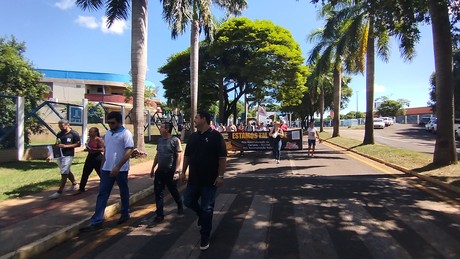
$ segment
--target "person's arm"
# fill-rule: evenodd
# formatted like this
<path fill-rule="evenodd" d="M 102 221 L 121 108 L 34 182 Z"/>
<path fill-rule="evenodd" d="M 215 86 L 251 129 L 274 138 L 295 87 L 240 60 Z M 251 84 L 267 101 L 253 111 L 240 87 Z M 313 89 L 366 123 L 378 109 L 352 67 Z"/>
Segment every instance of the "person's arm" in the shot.
<path fill-rule="evenodd" d="M 150 176 L 151 177 L 153 178 L 154 176 L 154 170 L 158 163 L 158 150 L 154 158 L 154 162 L 151 169 Z"/>
<path fill-rule="evenodd" d="M 175 151 L 177 152 L 176 167 L 174 175 L 173 180 L 178 180 L 182 171 L 182 163 L 183 157 L 181 145 L 181 142 L 178 138 L 177 141 L 178 149 Z"/>
<path fill-rule="evenodd" d="M 223 184 L 224 175 L 226 170 L 226 164 L 227 158 L 225 157 L 221 157 L 220 159 L 219 157 L 218 175 L 214 183 L 215 186 L 218 187 L 222 186 Z"/>
<path fill-rule="evenodd" d="M 124 154 L 122 158 L 112 170 L 110 174 L 111 177 L 113 177 L 117 176 L 121 168 L 129 159 L 133 151 L 133 148 L 126 148 Z"/>
<path fill-rule="evenodd" d="M 102 138 L 98 137 L 97 139 L 96 137 L 97 147 L 96 149 L 92 149 L 95 151 L 104 152 L 104 142 Z"/>
<path fill-rule="evenodd" d="M 319 142 L 320 144 L 322 140 L 321 139 L 318 131 L 316 129 L 316 134 Z"/>

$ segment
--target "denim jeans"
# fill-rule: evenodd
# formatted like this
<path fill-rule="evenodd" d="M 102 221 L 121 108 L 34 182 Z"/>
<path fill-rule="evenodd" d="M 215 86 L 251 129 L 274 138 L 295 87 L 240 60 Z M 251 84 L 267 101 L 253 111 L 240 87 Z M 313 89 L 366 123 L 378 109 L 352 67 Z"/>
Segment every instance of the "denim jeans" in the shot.
<path fill-rule="evenodd" d="M 273 139 L 273 156 L 274 156 L 276 160 L 280 160 L 280 155 L 282 144 L 282 142 L 280 138 L 277 138 Z"/>
<path fill-rule="evenodd" d="M 191 184 L 188 184 L 184 193 L 184 202 L 185 206 L 193 210 L 198 216 L 198 220 L 201 226 L 200 232 L 201 236 L 209 237 L 211 232 L 212 226 L 213 211 L 214 207 L 216 191 L 217 189 L 215 185 L 207 186 L 199 186 Z"/>
<path fill-rule="evenodd" d="M 177 188 L 177 181 L 174 181 L 173 178 L 174 172 L 169 172 L 157 170 L 155 173 L 154 185 L 154 189 L 156 206 L 156 215 L 164 215 L 164 190 L 166 186 L 174 199 L 178 206 L 182 206 L 182 200 Z"/>
<path fill-rule="evenodd" d="M 109 171 L 102 170 L 100 176 L 99 194 L 97 196 L 95 212 L 91 219 L 91 224 L 95 224 L 102 223 L 104 219 L 104 213 L 112 188 L 116 181 L 119 188 L 121 200 L 121 208 L 120 212 L 122 217 L 129 217 L 129 198 L 128 175 L 128 171 L 120 171 L 116 177 L 111 177 Z"/>

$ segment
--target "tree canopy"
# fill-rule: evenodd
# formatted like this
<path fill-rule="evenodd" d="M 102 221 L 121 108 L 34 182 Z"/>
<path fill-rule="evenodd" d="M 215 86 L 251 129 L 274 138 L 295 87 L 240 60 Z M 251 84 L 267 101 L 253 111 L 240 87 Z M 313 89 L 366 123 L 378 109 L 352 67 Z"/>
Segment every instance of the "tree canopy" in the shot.
<path fill-rule="evenodd" d="M 19 42 L 12 36 L 9 38 L 0 37 L 0 92 L 4 95 L 25 97 L 25 112 L 30 111 L 40 102 L 44 99 L 46 94 L 50 91 L 49 87 L 40 83 L 42 75 L 34 69 L 31 63 L 23 55 L 26 49 L 25 42 Z M 0 128 L 10 127 L 16 122 L 14 104 L 12 99 L 0 98 L 1 115 L 0 118 Z M 41 126 L 32 119 L 26 121 L 25 134 L 25 140 L 28 144 L 30 134 L 40 132 Z M 3 146 L 11 146 L 13 142 L 3 143 Z"/>

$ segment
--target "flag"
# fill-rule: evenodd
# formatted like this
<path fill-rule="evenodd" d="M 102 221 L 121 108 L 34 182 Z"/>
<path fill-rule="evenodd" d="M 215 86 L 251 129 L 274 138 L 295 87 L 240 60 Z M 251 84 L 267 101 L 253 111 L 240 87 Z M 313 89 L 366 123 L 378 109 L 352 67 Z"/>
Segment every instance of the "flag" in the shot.
<path fill-rule="evenodd" d="M 259 106 L 258 109 L 258 115 L 261 116 L 268 117 L 268 116 L 265 110 L 262 106 Z"/>

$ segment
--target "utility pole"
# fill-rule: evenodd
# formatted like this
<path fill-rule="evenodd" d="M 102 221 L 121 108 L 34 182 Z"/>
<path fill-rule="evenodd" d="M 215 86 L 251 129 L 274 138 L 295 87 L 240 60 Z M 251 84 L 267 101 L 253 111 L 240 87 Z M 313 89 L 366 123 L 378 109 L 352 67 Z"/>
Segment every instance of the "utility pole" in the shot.
<path fill-rule="evenodd" d="M 356 119 L 358 119 L 358 111 L 359 113 L 358 106 L 358 99 L 359 91 L 356 91 Z"/>

